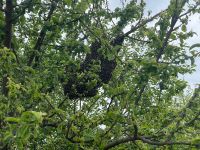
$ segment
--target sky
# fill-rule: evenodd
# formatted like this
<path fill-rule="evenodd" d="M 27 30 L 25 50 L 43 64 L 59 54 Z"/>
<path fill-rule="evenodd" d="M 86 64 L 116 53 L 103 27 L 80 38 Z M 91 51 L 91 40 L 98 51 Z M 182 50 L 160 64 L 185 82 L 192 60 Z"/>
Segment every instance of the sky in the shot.
<path fill-rule="evenodd" d="M 187 26 L 187 31 L 193 30 L 192 31 L 197 33 L 197 35 L 193 35 L 195 36 L 191 38 L 186 41 L 189 44 L 187 45 L 192 45 L 196 43 L 200 43 L 200 14 L 197 14 L 190 16 L 188 25 Z M 160 11 L 166 9 L 169 4 L 170 0 L 144 0 L 146 3 L 146 11 L 151 10 L 152 14 L 152 15 L 157 13 Z M 197 84 L 200 84 L 200 58 L 198 58 L 195 60 L 196 68 L 195 66 L 196 71 L 191 74 L 187 74 L 182 76 L 180 76 L 180 78 L 185 80 L 188 81 L 189 85 L 192 87 L 196 87 Z M 121 0 L 109 0 L 109 5 L 111 9 L 115 9 L 117 7 L 122 7 Z M 129 0 L 122 0 L 127 2 L 131 0 Z M 199 51 L 200 53 L 200 49 L 199 47 Z"/>

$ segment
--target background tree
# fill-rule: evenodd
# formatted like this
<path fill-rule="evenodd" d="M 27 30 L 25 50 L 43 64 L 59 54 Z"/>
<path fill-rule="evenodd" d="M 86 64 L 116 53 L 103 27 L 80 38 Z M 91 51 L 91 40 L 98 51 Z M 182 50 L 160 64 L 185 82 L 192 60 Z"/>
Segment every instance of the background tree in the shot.
<path fill-rule="evenodd" d="M 0 0 L 0 7 L 0 77 L 1 81 L 0 110 L 0 143 L 1 149 L 108 149 L 152 149 L 160 147 L 168 149 L 183 149 L 200 148 L 199 130 L 200 100 L 199 94 L 200 88 L 196 88 L 193 93 L 184 95 L 184 90 L 188 84 L 179 78 L 179 74 L 191 73 L 194 69 L 194 60 L 199 54 L 194 50 L 199 44 L 193 45 L 190 49 L 185 40 L 191 37 L 196 33 L 187 30 L 187 25 L 191 15 L 200 11 L 200 2 L 193 0 L 171 0 L 167 9 L 153 15 L 144 13 L 145 2 L 132 0 L 121 8 L 110 10 L 108 6 L 109 0 L 82 0 L 78 1 L 66 0 Z M 153 26 L 148 25 L 151 21 Z"/>

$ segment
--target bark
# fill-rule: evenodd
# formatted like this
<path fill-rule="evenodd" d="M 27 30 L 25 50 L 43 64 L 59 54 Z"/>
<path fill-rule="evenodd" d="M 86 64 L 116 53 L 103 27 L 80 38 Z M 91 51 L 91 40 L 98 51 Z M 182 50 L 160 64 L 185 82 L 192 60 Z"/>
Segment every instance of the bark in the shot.
<path fill-rule="evenodd" d="M 199 147 L 200 145 L 199 143 L 195 144 L 197 143 L 193 143 L 189 141 L 190 142 L 186 141 L 173 141 L 175 142 L 169 141 L 163 141 L 165 142 L 159 141 L 154 141 L 143 136 L 139 136 L 135 138 L 134 136 L 130 137 L 132 136 L 128 137 L 125 137 L 111 142 L 104 147 L 104 150 L 107 150 L 115 147 L 121 144 L 124 144 L 129 142 L 142 141 L 144 143 L 151 145 L 161 146 L 170 145 L 179 145 L 188 146 Z"/>
<path fill-rule="evenodd" d="M 12 0 L 6 0 L 5 18 L 5 33 L 4 46 L 9 49 L 11 49 L 11 45 L 12 33 L 12 18 L 13 8 L 13 4 Z M 4 96 L 8 96 L 8 94 L 9 90 L 7 86 L 8 82 L 8 73 L 5 73 L 2 80 L 2 93 Z"/>
<path fill-rule="evenodd" d="M 36 65 L 35 63 L 36 67 L 37 66 L 39 62 L 39 57 L 40 56 L 36 55 L 36 53 L 41 51 L 41 48 L 47 32 L 46 26 L 44 25 L 40 32 L 35 45 L 34 48 L 34 52 L 30 55 L 27 65 L 30 66 L 31 66 L 34 60 L 35 60 Z M 50 9 L 48 15 L 46 19 L 46 21 L 50 21 L 53 14 L 56 8 L 57 4 L 57 0 L 55 1 L 56 2 L 52 1 Z"/>

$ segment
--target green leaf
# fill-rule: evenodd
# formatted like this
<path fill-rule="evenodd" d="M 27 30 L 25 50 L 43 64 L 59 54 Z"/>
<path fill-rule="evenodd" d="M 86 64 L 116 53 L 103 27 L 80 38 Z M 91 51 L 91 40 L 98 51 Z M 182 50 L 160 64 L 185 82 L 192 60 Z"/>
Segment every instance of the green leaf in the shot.
<path fill-rule="evenodd" d="M 196 138 L 192 140 L 192 144 L 199 144 L 200 142 L 200 138 Z"/>
<path fill-rule="evenodd" d="M 185 24 L 183 24 L 181 28 L 182 31 L 185 32 L 187 31 L 187 28 Z"/>
<path fill-rule="evenodd" d="M 176 35 L 172 34 L 171 33 L 171 37 L 170 35 L 171 39 L 176 40 Z"/>
<path fill-rule="evenodd" d="M 31 123 L 42 123 L 43 119 L 43 118 L 46 114 L 47 113 L 32 111 L 27 111 L 23 113 L 21 117 L 21 118 L 24 122 Z"/>
<path fill-rule="evenodd" d="M 71 6 L 72 2 L 72 0 L 64 0 L 65 4 L 69 6 Z"/>
<path fill-rule="evenodd" d="M 6 116 L 5 121 L 10 122 L 19 123 L 20 122 L 20 118 L 11 117 L 7 117 Z"/>
<path fill-rule="evenodd" d="M 36 120 L 40 123 L 42 123 L 44 115 L 45 117 L 46 115 L 46 113 L 33 111 L 29 111 L 38 119 Z"/>

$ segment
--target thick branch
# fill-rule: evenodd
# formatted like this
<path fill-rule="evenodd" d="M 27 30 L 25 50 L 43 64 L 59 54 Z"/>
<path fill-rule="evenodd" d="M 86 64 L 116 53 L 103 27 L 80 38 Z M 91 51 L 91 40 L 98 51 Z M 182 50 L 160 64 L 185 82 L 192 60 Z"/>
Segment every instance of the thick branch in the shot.
<path fill-rule="evenodd" d="M 175 142 L 171 141 L 164 142 L 154 141 L 150 140 L 145 138 L 146 137 L 140 136 L 139 136 L 137 140 L 140 140 L 145 143 L 152 145 L 162 146 L 169 145 L 182 145 L 195 146 L 199 146 L 200 144 L 192 144 L 192 142 L 178 141 L 173 141 Z"/>
<path fill-rule="evenodd" d="M 135 140 L 133 136 L 131 137 L 127 137 L 119 139 L 110 143 L 104 147 L 104 150 L 107 150 L 114 147 L 124 143 L 130 142 L 134 142 L 136 139 Z"/>
<path fill-rule="evenodd" d="M 34 47 L 35 52 L 33 52 L 29 58 L 28 63 L 28 64 L 26 65 L 31 66 L 35 58 L 35 62 L 38 62 L 39 58 L 39 56 L 35 54 L 38 52 L 36 51 L 40 52 L 42 44 L 43 44 L 44 39 L 46 35 L 47 29 L 46 30 L 46 25 L 44 25 L 40 32 L 39 37 L 38 35 L 37 41 Z M 55 9 L 56 9 L 57 1 L 52 1 L 50 10 L 49 12 L 46 20 L 49 21 L 51 18 Z"/>
<path fill-rule="evenodd" d="M 12 21 L 13 5 L 12 0 L 6 0 L 5 16 L 5 33 L 4 46 L 8 48 L 9 50 L 11 47 L 12 31 Z M 8 95 L 9 90 L 7 86 L 8 80 L 8 74 L 6 74 L 8 73 L 4 74 L 2 82 L 2 94 L 6 96 Z"/>
<path fill-rule="evenodd" d="M 180 141 L 173 141 L 175 142 L 171 141 L 162 142 L 160 141 L 155 141 L 148 139 L 143 136 L 137 136 L 136 140 L 134 136 L 130 136 L 132 137 L 125 137 L 114 141 L 110 143 L 104 147 L 104 150 L 107 150 L 117 146 L 121 144 L 127 143 L 130 142 L 134 142 L 138 140 L 142 141 L 144 143 L 151 145 L 161 146 L 170 145 L 181 145 L 196 146 L 196 147 L 200 146 L 200 144 L 193 144 L 192 142 Z"/>
<path fill-rule="evenodd" d="M 6 22 L 5 27 L 5 35 L 4 46 L 10 49 L 11 47 L 12 31 L 12 17 L 13 7 L 12 0 L 6 0 L 6 4 L 5 17 L 5 24 Z"/>
<path fill-rule="evenodd" d="M 186 2 L 185 0 L 183 2 L 182 0 L 182 5 L 180 9 L 179 6 L 178 1 L 176 1 L 176 6 L 174 7 L 176 7 L 172 16 L 171 21 L 170 28 L 166 34 L 166 36 L 163 42 L 162 46 L 159 51 L 157 56 L 156 61 L 159 62 L 159 60 L 162 56 L 166 47 L 167 47 L 169 39 L 171 35 L 174 30 L 174 28 L 180 16 L 180 14 L 182 10 L 182 8 Z"/>

